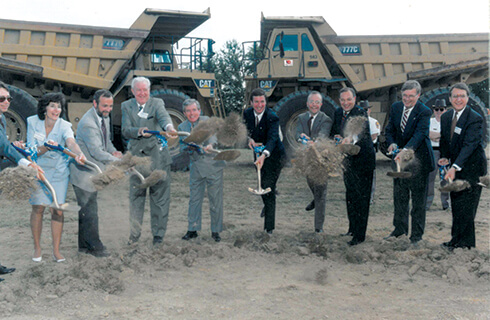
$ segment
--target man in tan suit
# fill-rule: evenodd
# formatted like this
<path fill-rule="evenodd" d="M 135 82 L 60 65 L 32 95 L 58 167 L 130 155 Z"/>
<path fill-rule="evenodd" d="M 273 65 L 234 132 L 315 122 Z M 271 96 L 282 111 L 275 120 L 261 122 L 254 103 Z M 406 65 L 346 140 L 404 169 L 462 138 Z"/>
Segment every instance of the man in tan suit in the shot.
<path fill-rule="evenodd" d="M 156 137 L 145 132 L 145 130 L 163 130 L 167 132 L 176 134 L 171 118 L 166 110 L 162 99 L 150 97 L 150 80 L 144 77 L 138 77 L 132 80 L 131 91 L 135 97 L 122 103 L 122 136 L 129 140 L 128 150 L 135 156 L 146 157 L 151 157 L 151 170 L 166 170 L 166 178 L 149 188 L 150 202 L 151 227 L 154 245 L 162 243 L 165 234 L 168 219 L 170 200 L 170 166 L 172 162 L 168 147 L 163 148 Z M 133 175 L 130 179 L 130 233 L 129 244 L 137 242 L 140 236 L 147 190 L 135 188 L 141 181 Z"/>

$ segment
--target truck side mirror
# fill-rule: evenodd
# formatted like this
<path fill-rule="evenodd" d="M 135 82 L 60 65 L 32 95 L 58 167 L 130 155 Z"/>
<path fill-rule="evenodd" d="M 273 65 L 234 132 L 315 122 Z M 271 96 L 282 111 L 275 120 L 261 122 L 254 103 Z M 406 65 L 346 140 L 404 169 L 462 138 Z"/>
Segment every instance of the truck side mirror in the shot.
<path fill-rule="evenodd" d="M 284 32 L 283 30 L 280 34 L 279 51 L 280 49 L 280 57 L 283 58 L 285 54 L 284 50 L 284 46 L 282 40 L 283 42 Z"/>

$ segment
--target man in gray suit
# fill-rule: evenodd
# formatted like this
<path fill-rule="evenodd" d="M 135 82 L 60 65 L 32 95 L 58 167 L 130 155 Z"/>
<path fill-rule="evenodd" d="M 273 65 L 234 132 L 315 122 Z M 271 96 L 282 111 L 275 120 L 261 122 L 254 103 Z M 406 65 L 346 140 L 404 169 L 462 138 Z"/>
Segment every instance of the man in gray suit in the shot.
<path fill-rule="evenodd" d="M 211 219 L 211 227 L 212 237 L 217 243 L 222 239 L 218 233 L 222 231 L 223 213 L 223 169 L 226 165 L 225 161 L 217 161 L 213 160 L 214 154 L 208 154 L 207 151 L 212 148 L 217 141 L 215 135 L 203 143 L 205 147 L 203 148 L 204 154 L 201 154 L 196 150 L 181 143 L 181 151 L 190 152 L 190 196 L 188 214 L 188 230 L 182 239 L 187 240 L 198 237 L 198 233 L 201 229 L 202 206 L 206 185 L 207 187 Z M 192 128 L 197 125 L 201 121 L 205 121 L 210 118 L 206 116 L 200 116 L 201 109 L 199 102 L 194 99 L 188 99 L 183 102 L 183 111 L 187 119 L 177 127 L 179 131 L 191 132 Z"/>
<path fill-rule="evenodd" d="M 172 135 L 176 135 L 176 131 L 173 126 L 171 118 L 166 110 L 162 99 L 150 97 L 150 80 L 144 77 L 133 78 L 131 90 L 135 97 L 122 103 L 122 134 L 124 138 L 129 139 L 128 149 L 134 156 L 151 157 L 151 170 L 166 170 L 166 178 L 149 188 L 150 202 L 151 228 L 154 245 L 161 244 L 166 231 L 170 202 L 170 166 L 172 162 L 168 147 L 163 147 L 155 136 L 145 132 L 147 130 L 163 130 Z M 147 190 L 135 187 L 142 182 L 134 175 L 130 179 L 130 189 L 129 193 L 130 207 L 130 233 L 129 244 L 137 242 L 140 238 Z"/>
<path fill-rule="evenodd" d="M 299 140 L 307 141 L 307 144 L 313 144 L 316 139 L 321 138 L 328 138 L 332 127 L 333 120 L 320 110 L 322 105 L 323 99 L 321 94 L 317 91 L 313 91 L 308 95 L 307 102 L 308 111 L 302 114 L 298 118 L 298 124 L 296 134 L 296 139 Z M 319 185 L 312 182 L 312 180 L 307 177 L 307 183 L 313 194 L 314 198 L 311 202 L 305 209 L 308 211 L 315 209 L 315 232 L 319 233 L 323 232 L 323 228 L 325 217 L 326 201 L 327 183 Z"/>
<path fill-rule="evenodd" d="M 112 92 L 102 89 L 95 92 L 93 99 L 93 108 L 87 111 L 81 119 L 77 127 L 76 138 L 77 143 L 82 151 L 86 156 L 88 160 L 96 164 L 103 170 L 108 163 L 122 158 L 122 153 L 116 150 L 111 141 L 110 128 L 110 120 L 109 115 L 113 108 L 113 97 Z M 79 213 L 79 227 L 78 240 L 79 252 L 84 252 L 92 255 L 96 257 L 105 257 L 109 255 L 101 241 L 99 236 L 98 215 L 97 192 L 90 178 L 97 173 L 92 170 L 73 161 L 70 165 L 70 179 L 80 208 Z"/>

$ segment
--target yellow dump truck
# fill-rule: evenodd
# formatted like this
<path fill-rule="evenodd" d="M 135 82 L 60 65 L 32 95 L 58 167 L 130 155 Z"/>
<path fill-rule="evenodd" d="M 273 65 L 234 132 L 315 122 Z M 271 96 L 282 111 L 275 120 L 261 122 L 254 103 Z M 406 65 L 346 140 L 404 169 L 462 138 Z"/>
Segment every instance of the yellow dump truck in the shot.
<path fill-rule="evenodd" d="M 72 122 L 76 131 L 77 122 L 91 105 L 91 97 L 96 90 L 102 88 L 110 90 L 115 95 L 115 107 L 113 113 L 114 135 L 120 135 L 121 113 L 120 104 L 131 97 L 130 83 L 135 76 L 147 76 L 152 82 L 151 95 L 162 98 L 176 126 L 184 120 L 181 110 L 183 100 L 189 97 L 197 99 L 200 103 L 204 114 L 219 116 L 223 116 L 223 110 L 219 103 L 219 93 L 214 74 L 204 69 L 209 58 L 213 55 L 211 39 L 184 37 L 211 17 L 209 7 L 204 13 L 146 9 L 128 29 L 6 20 L 0 20 L 0 79 L 10 85 L 13 100 L 7 114 L 8 134 L 12 140 L 25 139 L 26 127 L 25 121 L 26 117 L 35 113 L 38 98 L 47 92 L 64 92 L 68 102 L 68 120 Z M 119 144 L 121 140 L 116 138 L 114 143 Z"/>
<path fill-rule="evenodd" d="M 368 100 L 372 106 L 372 116 L 382 124 L 386 121 L 391 105 L 395 100 L 400 99 L 400 87 L 406 81 L 412 79 L 420 82 L 424 91 L 420 100 L 430 107 L 437 98 L 448 98 L 448 86 L 461 81 L 471 84 L 488 78 L 489 56 L 489 33 L 469 34 L 395 35 L 371 36 L 339 36 L 322 17 L 261 17 L 261 42 L 254 42 L 254 47 L 259 49 L 253 55 L 253 75 L 246 78 L 247 90 L 246 102 L 251 89 L 259 87 L 267 91 L 269 105 L 279 116 L 284 139 L 288 147 L 295 147 L 294 134 L 298 115 L 306 110 L 307 90 L 319 90 L 324 96 L 323 111 L 330 115 L 338 105 L 338 93 L 340 89 L 347 86 L 355 89 L 358 94 L 358 100 Z M 483 115 L 487 115 L 487 111 L 481 100 L 474 95 L 470 95 L 470 104 Z"/>

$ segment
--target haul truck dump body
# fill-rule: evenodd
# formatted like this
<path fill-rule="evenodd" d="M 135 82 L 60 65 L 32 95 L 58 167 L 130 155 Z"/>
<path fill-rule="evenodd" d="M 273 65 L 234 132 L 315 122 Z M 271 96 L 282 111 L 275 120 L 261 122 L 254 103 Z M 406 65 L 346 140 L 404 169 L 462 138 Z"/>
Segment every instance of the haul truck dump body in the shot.
<path fill-rule="evenodd" d="M 130 86 L 132 79 L 137 76 L 149 77 L 152 83 L 151 94 L 164 99 L 168 110 L 176 125 L 184 119 L 181 109 L 182 101 L 189 96 L 200 101 L 204 114 L 223 116 L 223 111 L 219 104 L 216 81 L 214 75 L 203 70 L 208 54 L 212 54 L 212 39 L 185 38 L 185 36 L 211 17 L 209 9 L 203 13 L 146 9 L 132 25 L 130 29 L 4 20 L 0 20 L 0 78 L 11 86 L 14 96 L 10 111 L 7 116 L 11 140 L 25 138 L 25 117 L 35 113 L 36 101 L 31 97 L 38 98 L 49 91 L 62 91 L 66 96 L 68 103 L 68 119 L 73 123 L 75 130 L 77 122 L 91 105 L 91 98 L 95 90 L 102 88 L 110 90 L 115 95 L 115 107 L 112 116 L 118 135 L 121 117 L 120 103 L 131 97 Z"/>
<path fill-rule="evenodd" d="M 353 87 L 358 93 L 358 100 L 368 99 L 373 108 L 372 115 L 383 125 L 392 103 L 399 98 L 399 89 L 404 82 L 411 79 L 419 81 L 424 91 L 420 100 L 430 106 L 436 98 L 447 98 L 448 88 L 451 84 L 462 81 L 468 83 L 478 82 L 488 78 L 489 33 L 469 34 L 395 35 L 371 36 L 338 36 L 322 17 L 266 17 L 262 16 L 260 50 L 256 55 L 256 71 L 252 76 L 247 78 L 247 92 L 256 87 L 261 87 L 267 91 L 269 104 L 278 113 L 288 146 L 294 146 L 294 133 L 297 116 L 306 110 L 307 91 L 316 90 L 321 92 L 325 95 L 323 110 L 330 116 L 338 105 L 338 91 L 345 86 Z M 485 107 L 476 96 L 471 96 L 470 101 L 482 114 Z"/>

